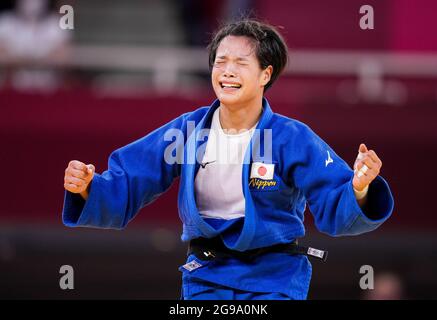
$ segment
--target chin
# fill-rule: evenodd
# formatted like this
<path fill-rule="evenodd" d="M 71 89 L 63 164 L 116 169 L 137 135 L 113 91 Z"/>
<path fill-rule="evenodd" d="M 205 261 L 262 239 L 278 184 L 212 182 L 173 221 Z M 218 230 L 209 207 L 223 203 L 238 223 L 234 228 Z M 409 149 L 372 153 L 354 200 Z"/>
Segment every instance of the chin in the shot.
<path fill-rule="evenodd" d="M 242 100 L 238 97 L 234 97 L 226 95 L 219 95 L 218 98 L 222 104 L 226 104 L 224 105 L 228 106 L 235 104 L 238 104 L 242 102 Z"/>
<path fill-rule="evenodd" d="M 243 96 L 239 94 L 228 94 L 221 92 L 217 92 L 216 95 L 217 99 L 223 104 L 227 106 L 235 105 L 236 104 L 240 104 L 245 101 L 244 96 Z"/>

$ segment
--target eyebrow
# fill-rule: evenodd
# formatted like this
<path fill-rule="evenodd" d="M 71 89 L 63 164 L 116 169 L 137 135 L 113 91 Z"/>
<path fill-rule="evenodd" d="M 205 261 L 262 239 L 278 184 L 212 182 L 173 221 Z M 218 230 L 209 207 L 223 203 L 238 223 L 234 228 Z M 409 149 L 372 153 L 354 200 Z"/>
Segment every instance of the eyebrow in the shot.
<path fill-rule="evenodd" d="M 244 57 L 239 57 L 237 58 L 236 59 L 236 60 L 241 61 L 248 61 L 250 60 Z M 220 55 L 222 56 L 218 56 L 215 58 L 220 59 L 226 59 L 229 57 L 225 55 Z"/>

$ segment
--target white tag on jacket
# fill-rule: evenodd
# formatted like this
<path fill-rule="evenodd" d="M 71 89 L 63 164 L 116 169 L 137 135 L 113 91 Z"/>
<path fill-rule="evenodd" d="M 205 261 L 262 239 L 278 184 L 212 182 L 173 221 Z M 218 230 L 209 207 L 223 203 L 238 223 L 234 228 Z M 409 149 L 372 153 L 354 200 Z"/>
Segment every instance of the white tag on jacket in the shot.
<path fill-rule="evenodd" d="M 200 267 L 202 267 L 202 264 L 198 263 L 198 262 L 194 260 L 190 262 L 182 266 L 182 267 L 191 272 L 192 271 L 199 268 Z"/>
<path fill-rule="evenodd" d="M 274 164 L 267 164 L 259 162 L 252 163 L 250 178 L 257 178 L 265 180 L 272 180 L 274 176 Z"/>

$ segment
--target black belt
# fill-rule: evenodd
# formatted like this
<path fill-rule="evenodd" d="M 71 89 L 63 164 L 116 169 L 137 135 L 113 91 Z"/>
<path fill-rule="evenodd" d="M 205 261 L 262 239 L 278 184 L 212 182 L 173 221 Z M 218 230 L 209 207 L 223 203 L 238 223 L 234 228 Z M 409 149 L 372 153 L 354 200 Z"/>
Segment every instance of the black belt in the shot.
<path fill-rule="evenodd" d="M 287 253 L 292 255 L 299 254 L 305 255 L 319 259 L 325 262 L 329 252 L 309 247 L 299 246 L 297 240 L 295 240 L 291 243 L 272 245 L 274 246 L 265 247 L 243 251 L 232 250 L 226 247 L 220 237 L 216 237 L 214 238 L 197 238 L 190 241 L 188 248 L 188 255 L 193 254 L 200 260 L 212 260 L 218 258 L 228 258 L 232 257 L 242 259 L 252 259 L 264 253 L 277 252 Z"/>

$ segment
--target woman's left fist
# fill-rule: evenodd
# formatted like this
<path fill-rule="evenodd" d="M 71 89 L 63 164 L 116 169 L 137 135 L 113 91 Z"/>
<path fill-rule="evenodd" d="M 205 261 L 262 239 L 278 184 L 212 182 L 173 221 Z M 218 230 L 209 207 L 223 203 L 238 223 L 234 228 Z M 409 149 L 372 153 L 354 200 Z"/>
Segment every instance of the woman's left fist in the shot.
<path fill-rule="evenodd" d="M 382 162 L 377 155 L 374 150 L 368 150 L 365 144 L 361 143 L 359 149 L 359 153 L 355 161 L 354 166 L 354 171 L 353 186 L 357 191 L 361 191 L 373 181 L 378 175 L 380 171 L 382 166 Z"/>

